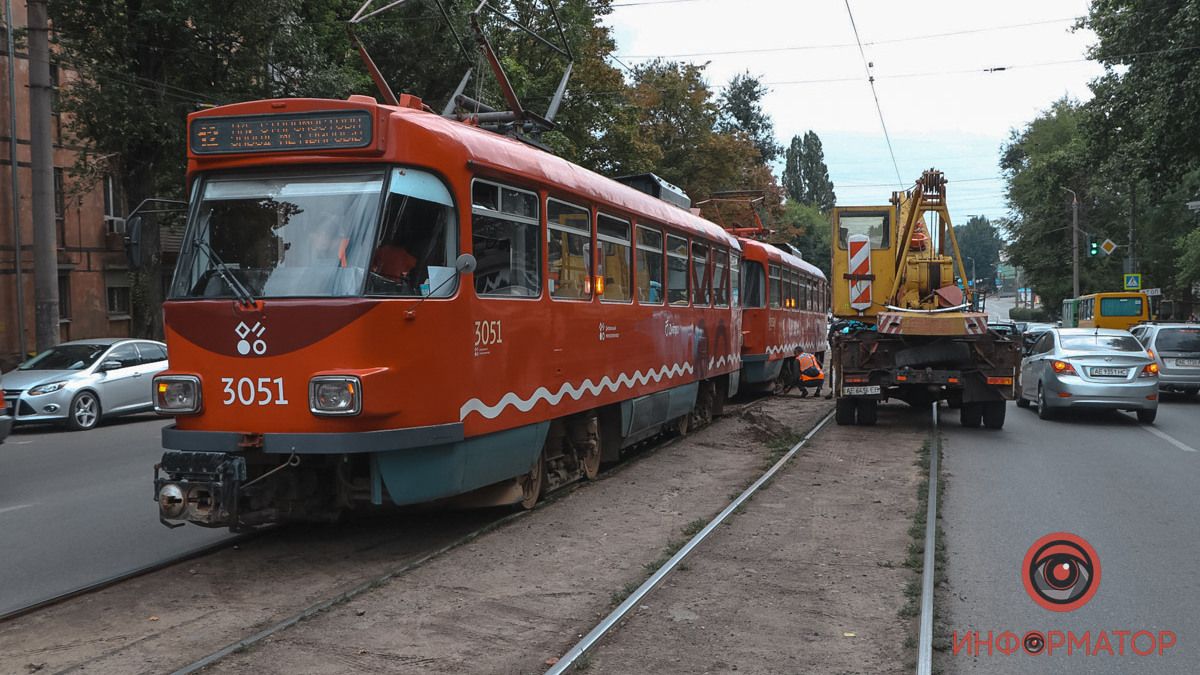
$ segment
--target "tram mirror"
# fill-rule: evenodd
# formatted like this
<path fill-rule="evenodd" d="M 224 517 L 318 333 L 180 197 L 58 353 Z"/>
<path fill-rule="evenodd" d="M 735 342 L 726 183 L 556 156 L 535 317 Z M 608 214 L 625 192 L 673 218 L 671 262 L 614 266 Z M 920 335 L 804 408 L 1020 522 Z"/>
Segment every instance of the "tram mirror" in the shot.
<path fill-rule="evenodd" d="M 141 268 L 142 264 L 141 255 L 141 243 L 143 220 L 142 216 L 136 214 L 125 220 L 125 247 L 129 268 L 135 270 Z"/>
<path fill-rule="evenodd" d="M 477 266 L 477 260 L 471 253 L 465 253 L 458 256 L 455 262 L 455 269 L 459 274 L 470 273 L 474 272 Z"/>

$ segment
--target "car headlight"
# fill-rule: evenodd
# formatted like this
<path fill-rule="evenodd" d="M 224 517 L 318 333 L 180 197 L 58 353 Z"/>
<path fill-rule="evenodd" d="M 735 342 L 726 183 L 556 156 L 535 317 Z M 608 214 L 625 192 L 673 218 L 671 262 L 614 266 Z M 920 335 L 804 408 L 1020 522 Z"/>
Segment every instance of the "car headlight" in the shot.
<path fill-rule="evenodd" d="M 171 375 L 154 377 L 154 405 L 156 412 L 173 415 L 195 413 L 201 409 L 201 390 L 199 378 L 193 376 Z"/>
<path fill-rule="evenodd" d="M 61 381 L 40 385 L 32 388 L 28 391 L 29 395 L 34 396 L 42 395 L 52 393 L 61 390 L 66 386 L 66 382 Z"/>
<path fill-rule="evenodd" d="M 361 410 L 362 397 L 360 380 L 353 376 L 321 376 L 310 379 L 309 392 L 310 411 L 316 415 L 357 415 Z"/>

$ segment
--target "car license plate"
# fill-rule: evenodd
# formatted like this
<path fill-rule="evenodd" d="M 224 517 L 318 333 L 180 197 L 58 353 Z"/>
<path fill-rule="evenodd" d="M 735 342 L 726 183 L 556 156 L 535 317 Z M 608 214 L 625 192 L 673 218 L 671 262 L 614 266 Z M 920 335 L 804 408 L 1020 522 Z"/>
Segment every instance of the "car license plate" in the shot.
<path fill-rule="evenodd" d="M 1200 367 L 1200 359 L 1176 359 L 1174 364 L 1178 367 Z"/>
<path fill-rule="evenodd" d="M 867 386 L 843 386 L 842 391 L 843 395 L 849 396 L 862 395 L 875 395 L 880 394 L 881 390 L 880 385 L 871 385 Z"/>
<path fill-rule="evenodd" d="M 1094 376 L 1115 377 L 1123 377 L 1127 375 L 1127 368 L 1096 367 L 1090 368 L 1090 374 Z"/>

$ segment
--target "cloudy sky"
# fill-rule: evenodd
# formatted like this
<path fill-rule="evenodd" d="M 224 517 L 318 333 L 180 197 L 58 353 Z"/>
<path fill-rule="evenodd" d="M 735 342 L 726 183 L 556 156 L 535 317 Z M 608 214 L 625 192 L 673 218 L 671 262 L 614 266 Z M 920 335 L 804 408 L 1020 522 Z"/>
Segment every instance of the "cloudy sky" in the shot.
<path fill-rule="evenodd" d="M 1086 49 L 1095 39 L 1089 31 L 1071 31 L 1075 18 L 1087 14 L 1087 0 L 925 0 L 917 4 L 887 0 L 849 0 L 872 74 L 902 182 L 909 186 L 926 167 L 943 169 L 950 181 L 949 200 L 954 220 L 961 225 L 971 213 L 996 218 L 1006 213 L 998 164 L 999 150 L 1012 129 L 1021 127 L 1063 94 L 1086 100 L 1088 81 L 1102 73 L 1101 66 L 1085 60 Z M 609 21 L 617 41 L 619 58 L 630 66 L 657 55 L 707 65 L 708 83 L 718 89 L 735 74 L 748 70 L 771 88 L 764 104 L 782 144 L 812 128 L 821 138 L 839 204 L 883 204 L 898 182 L 844 0 L 616 0 Z"/>

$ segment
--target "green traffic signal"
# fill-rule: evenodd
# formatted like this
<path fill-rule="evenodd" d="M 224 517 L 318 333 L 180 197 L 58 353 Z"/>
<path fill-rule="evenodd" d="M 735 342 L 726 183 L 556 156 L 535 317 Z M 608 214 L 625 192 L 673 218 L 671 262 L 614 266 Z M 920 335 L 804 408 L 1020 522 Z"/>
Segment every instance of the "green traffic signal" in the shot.
<path fill-rule="evenodd" d="M 1096 256 L 1100 254 L 1100 243 L 1093 240 L 1089 242 L 1089 256 Z"/>

